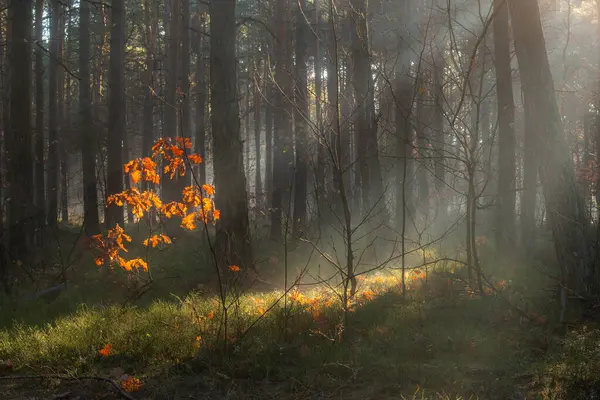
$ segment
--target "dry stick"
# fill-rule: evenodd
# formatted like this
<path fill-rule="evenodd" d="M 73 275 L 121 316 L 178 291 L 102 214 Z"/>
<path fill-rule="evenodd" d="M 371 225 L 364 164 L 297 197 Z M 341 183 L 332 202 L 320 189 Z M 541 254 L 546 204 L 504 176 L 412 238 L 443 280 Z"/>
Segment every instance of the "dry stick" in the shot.
<path fill-rule="evenodd" d="M 46 375 L 32 375 L 28 376 L 26 375 L 6 376 L 0 377 L 0 381 L 17 380 L 42 379 L 50 379 L 69 380 L 73 381 L 84 380 L 89 380 L 102 381 L 110 384 L 118 393 L 122 398 L 129 400 L 136 400 L 136 399 L 123 390 L 118 383 L 114 380 L 109 378 L 98 376 L 71 376 L 56 374 L 50 374 Z"/>

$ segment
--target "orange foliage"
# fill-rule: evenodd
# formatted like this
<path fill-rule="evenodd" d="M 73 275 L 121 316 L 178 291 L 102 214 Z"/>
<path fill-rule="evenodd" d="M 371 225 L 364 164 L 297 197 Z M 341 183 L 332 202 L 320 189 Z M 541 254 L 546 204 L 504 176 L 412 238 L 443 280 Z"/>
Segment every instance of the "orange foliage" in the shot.
<path fill-rule="evenodd" d="M 102 349 L 97 352 L 103 357 L 107 357 L 111 354 L 112 350 L 112 344 L 106 344 Z"/>
<path fill-rule="evenodd" d="M 216 209 L 213 197 L 216 189 L 211 185 L 205 184 L 200 188 L 191 185 L 183 189 L 181 202 L 174 201 L 164 204 L 153 190 L 142 190 L 136 186 L 108 197 L 107 204 L 121 207 L 127 205 L 133 214 L 140 220 L 152 210 L 163 217 L 168 219 L 176 216 L 182 219 L 181 225 L 184 229 L 191 230 L 195 229 L 197 221 L 216 223 L 220 216 L 220 212 Z M 158 172 L 158 165 L 162 163 L 164 174 L 169 175 L 170 179 L 185 175 L 187 166 L 203 163 L 202 156 L 195 154 L 188 154 L 188 150 L 192 148 L 192 141 L 188 138 L 178 138 L 174 140 L 168 138 L 158 139 L 152 148 L 152 156 L 132 160 L 124 165 L 124 172 L 128 175 L 135 186 L 142 181 L 154 184 L 160 183 L 160 176 Z M 102 256 L 95 258 L 95 264 L 99 266 L 116 264 L 126 271 L 130 271 L 142 269 L 148 271 L 148 264 L 142 259 L 125 260 L 120 254 L 128 251 L 123 244 L 133 241 L 118 224 L 104 235 L 97 235 L 93 237 L 96 248 L 102 252 Z M 143 243 L 147 247 L 156 247 L 159 243 L 168 244 L 173 243 L 168 236 L 160 234 L 146 239 Z"/>
<path fill-rule="evenodd" d="M 127 377 L 126 379 L 122 380 L 121 385 L 122 389 L 127 392 L 136 392 L 140 390 L 143 386 L 143 385 L 140 379 L 133 377 Z"/>
<path fill-rule="evenodd" d="M 230 268 L 229 269 L 234 272 L 238 272 L 240 271 L 240 267 L 236 265 L 232 265 L 228 267 Z"/>
<path fill-rule="evenodd" d="M 172 240 L 167 236 L 163 234 L 159 234 L 161 235 L 154 235 L 149 238 L 145 239 L 143 243 L 146 247 L 150 246 L 154 248 L 158 246 L 159 243 L 171 244 Z"/>

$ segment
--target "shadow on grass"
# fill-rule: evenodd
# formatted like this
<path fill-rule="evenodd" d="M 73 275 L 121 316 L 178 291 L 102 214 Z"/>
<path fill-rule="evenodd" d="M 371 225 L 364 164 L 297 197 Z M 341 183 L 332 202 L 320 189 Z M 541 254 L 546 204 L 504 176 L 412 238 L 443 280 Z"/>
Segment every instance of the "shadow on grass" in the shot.
<path fill-rule="evenodd" d="M 496 297 L 474 298 L 458 293 L 443 297 L 409 295 L 406 299 L 397 291 L 396 280 L 380 274 L 366 279 L 349 316 L 347 326 L 342 328 L 342 309 L 336 297 L 322 287 L 310 292 L 290 292 L 285 308 L 283 302 L 264 313 L 282 295 L 276 292 L 247 294 L 231 305 L 227 316 L 226 341 L 222 315 L 216 299 L 193 293 L 182 300 L 157 300 L 143 307 L 98 306 L 89 308 L 84 307 L 44 325 L 17 324 L 0 332 L 0 359 L 11 359 L 17 373 L 32 374 L 52 372 L 79 375 L 117 376 L 123 373 L 138 377 L 145 383 L 138 398 L 186 398 L 190 395 L 207 398 L 320 398 L 335 396 L 352 399 L 421 398 L 478 398 L 494 399 L 523 398 L 527 389 L 524 377 L 539 356 L 531 342 L 540 332 L 520 326 L 518 319 L 509 315 L 505 303 Z M 24 383 L 2 388 L 17 396 L 32 388 Z M 42 386 L 45 395 L 65 389 L 66 382 Z M 91 399 L 99 392 L 97 385 L 85 384 Z M 107 357 L 98 354 L 108 343 L 112 347 Z"/>

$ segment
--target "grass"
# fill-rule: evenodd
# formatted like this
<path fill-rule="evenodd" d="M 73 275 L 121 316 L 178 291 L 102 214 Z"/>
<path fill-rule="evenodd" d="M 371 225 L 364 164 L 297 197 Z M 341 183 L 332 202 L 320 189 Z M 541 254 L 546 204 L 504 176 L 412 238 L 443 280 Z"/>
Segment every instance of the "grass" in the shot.
<path fill-rule="evenodd" d="M 407 297 L 400 294 L 398 273 L 383 271 L 360 279 L 359 292 L 348 316 L 348 324 L 342 328 L 343 312 L 339 299 L 325 286 L 289 294 L 285 308 L 279 291 L 247 293 L 228 306 L 226 335 L 218 299 L 208 288 L 197 286 L 211 274 L 210 267 L 191 270 L 190 265 L 203 264 L 197 258 L 198 250 L 184 243 L 189 252 L 169 248 L 157 254 L 151 263 L 155 281 L 150 292 L 133 304 L 124 305 L 131 283 L 118 271 L 108 275 L 87 263 L 87 271 L 72 270 L 72 283 L 55 301 L 16 304 L 0 313 L 4 328 L 0 330 L 0 360 L 11 359 L 16 374 L 65 374 L 71 376 L 91 375 L 117 378 L 124 373 L 138 378 L 145 384 L 136 398 L 170 399 L 199 398 L 264 399 L 300 399 L 337 397 L 348 399 L 444 399 L 573 398 L 576 386 L 585 383 L 589 389 L 597 386 L 598 330 L 590 329 L 561 338 L 552 331 L 552 306 L 524 280 L 506 276 L 506 293 L 479 298 L 446 283 L 449 277 L 460 276 L 461 271 L 429 270 L 426 285 L 419 270 L 407 276 L 411 288 Z M 68 391 L 87 399 L 104 398 L 111 389 L 101 382 L 68 381 L 48 379 L 34 385 L 27 381 L 0 381 L 0 391 L 8 398 L 45 397 Z M 525 304 L 550 317 L 549 327 L 524 326 L 505 301 L 509 296 L 514 303 Z M 102 356 L 98 351 L 110 344 L 110 355 Z"/>

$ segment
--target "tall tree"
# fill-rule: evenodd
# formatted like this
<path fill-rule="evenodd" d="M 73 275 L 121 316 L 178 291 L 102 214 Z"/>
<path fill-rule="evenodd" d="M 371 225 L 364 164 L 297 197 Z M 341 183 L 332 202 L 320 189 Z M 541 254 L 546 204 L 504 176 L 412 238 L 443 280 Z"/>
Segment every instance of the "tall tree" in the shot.
<path fill-rule="evenodd" d="M 217 224 L 217 245 L 222 266 L 235 265 L 248 268 L 252 267 L 252 253 L 250 245 L 248 208 L 245 177 L 243 165 L 243 144 L 241 139 L 238 100 L 236 50 L 236 35 L 235 0 L 223 0 L 210 3 L 211 29 L 210 43 L 211 51 L 211 115 L 214 146 L 214 167 L 216 191 L 216 206 L 221 212 L 221 218 Z"/>
<path fill-rule="evenodd" d="M 37 210 L 37 229 L 41 229 L 45 224 L 45 210 L 46 206 L 45 201 L 44 140 L 44 109 L 45 105 L 44 98 L 44 57 L 42 44 L 43 38 L 43 26 L 44 0 L 36 0 L 35 11 L 35 38 L 36 42 L 35 53 L 35 107 L 36 113 L 34 146 L 35 150 L 35 203 Z"/>
<path fill-rule="evenodd" d="M 166 28 L 165 34 L 166 38 L 166 62 L 165 102 L 163 109 L 164 127 L 163 136 L 175 139 L 178 135 L 178 113 L 180 104 L 177 93 L 178 85 L 180 81 L 181 73 L 179 61 L 181 56 L 180 26 L 181 20 L 181 0 L 167 0 L 165 10 L 165 19 L 164 24 Z M 175 201 L 179 196 L 181 183 L 179 179 L 163 181 L 163 197 L 169 201 Z M 169 223 L 168 226 L 170 230 L 176 229 L 176 225 Z"/>
<path fill-rule="evenodd" d="M 33 229 L 33 202 L 34 194 L 32 182 L 33 177 L 32 137 L 31 126 L 31 53 L 30 39 L 31 31 L 31 13 L 33 4 L 31 0 L 24 0 L 10 2 L 11 28 L 10 55 L 9 60 L 11 82 L 10 87 L 10 122 L 7 138 L 7 150 L 10 184 L 9 239 L 10 256 L 14 260 L 25 260 L 30 254 Z"/>
<path fill-rule="evenodd" d="M 48 72 L 49 120 L 48 167 L 48 202 L 47 213 L 48 225 L 52 228 L 56 228 L 58 217 L 58 181 L 60 156 L 59 151 L 59 114 L 58 99 L 59 95 L 58 74 L 60 51 L 60 17 L 61 9 L 59 0 L 51 0 L 50 45 L 49 74 Z"/>
<path fill-rule="evenodd" d="M 60 164 L 60 202 L 61 220 L 63 224 L 69 224 L 69 209 L 68 205 L 69 197 L 68 193 L 69 155 L 68 149 L 69 145 L 69 135 L 71 131 L 71 111 L 72 85 L 71 76 L 65 73 L 65 68 L 59 68 L 59 96 L 61 127 L 59 142 Z M 61 46 L 60 53 L 62 59 L 70 60 L 72 52 L 72 20 L 69 11 L 62 14 L 60 27 L 61 37 Z M 71 0 L 63 0 L 66 11 L 71 9 Z"/>
<path fill-rule="evenodd" d="M 294 236 L 299 237 L 304 229 L 306 221 L 307 197 L 308 157 L 308 125 L 306 121 L 309 116 L 308 106 L 307 73 L 306 59 L 307 55 L 307 22 L 305 14 L 306 0 L 297 1 L 296 19 L 295 56 L 296 66 L 295 73 L 296 91 L 295 147 L 296 151 L 296 160 L 294 182 Z"/>
<path fill-rule="evenodd" d="M 433 148 L 435 156 L 434 168 L 435 174 L 435 187 L 437 192 L 436 211 L 436 220 L 440 221 L 439 226 L 445 223 L 447 214 L 447 205 L 444 193 L 446 190 L 446 167 L 445 163 L 446 141 L 444 130 L 444 100 L 443 81 L 444 63 L 443 52 L 439 51 L 434 58 L 433 67 L 433 88 L 434 106 L 432 122 L 433 134 Z"/>
<path fill-rule="evenodd" d="M 190 104 L 189 100 L 190 96 L 189 90 L 190 84 L 189 78 L 190 50 L 190 34 L 191 30 L 190 19 L 190 0 L 181 0 L 181 9 L 180 13 L 181 19 L 181 23 L 180 27 L 181 31 L 181 57 L 179 83 L 180 90 L 183 94 L 181 104 L 181 114 L 180 118 L 181 122 L 181 126 L 177 136 L 191 137 L 190 120 Z"/>
<path fill-rule="evenodd" d="M 206 122 L 207 74 L 205 50 L 205 18 L 202 14 L 202 10 L 200 9 L 196 20 L 197 34 L 195 35 L 196 41 L 195 47 L 197 56 L 195 77 L 196 89 L 196 129 L 195 152 L 204 158 L 206 150 Z M 206 172 L 205 163 L 201 163 L 198 168 L 198 178 L 200 183 L 203 184 L 206 182 Z"/>
<path fill-rule="evenodd" d="M 584 200 L 576 182 L 572 158 L 567 145 L 559 111 L 542 28 L 537 0 L 508 0 L 515 41 L 515 45 L 526 105 L 532 119 L 536 122 L 535 133 L 541 155 L 539 163 L 539 173 L 543 188 L 549 224 L 552 230 L 557 254 L 562 274 L 562 283 L 583 295 L 589 295 L 594 287 L 594 264 L 587 232 L 588 218 Z"/>
<path fill-rule="evenodd" d="M 498 251 L 502 254 L 509 250 L 514 243 L 515 229 L 515 205 L 516 201 L 515 180 L 516 167 L 515 162 L 514 102 L 512 84 L 512 74 L 510 54 L 509 21 L 508 5 L 502 0 L 494 0 L 495 16 L 493 24 L 495 60 L 498 123 L 499 135 L 499 154 L 498 201 L 496 213 L 496 240 Z"/>
<path fill-rule="evenodd" d="M 84 211 L 84 228 L 87 235 L 94 235 L 100 232 L 99 220 L 96 163 L 97 132 L 94 126 L 92 108 L 90 70 L 90 3 L 83 0 L 80 4 L 79 39 L 79 72 L 81 80 L 79 86 L 79 114 L 82 137 L 81 143 L 82 151 L 83 189 Z"/>
<path fill-rule="evenodd" d="M 353 70 L 353 82 L 357 107 L 356 108 L 357 149 L 360 153 L 356 155 L 358 162 L 361 181 L 362 205 L 364 213 L 373 213 L 378 219 L 385 221 L 383 209 L 383 185 L 379 157 L 374 102 L 374 85 L 371 68 L 371 59 L 369 43 L 369 33 L 367 19 L 368 0 L 351 0 L 350 20 L 352 24 L 351 35 L 351 47 Z M 377 210 L 372 209 L 377 206 Z"/>
<path fill-rule="evenodd" d="M 288 212 L 287 208 L 289 196 L 289 190 L 294 163 L 293 156 L 292 126 L 291 115 L 291 105 L 287 95 L 293 89 L 290 77 L 290 71 L 292 63 L 291 40 L 289 32 L 290 28 L 289 5 L 288 0 L 276 0 L 275 7 L 275 15 L 276 35 L 274 55 L 276 60 L 275 73 L 276 88 L 274 95 L 275 101 L 273 147 L 273 182 L 271 204 L 271 237 L 277 241 L 281 241 L 284 222 L 283 218 Z"/>
<path fill-rule="evenodd" d="M 107 161 L 107 192 L 109 196 L 123 191 L 123 141 L 126 127 L 125 90 L 125 0 L 113 0 L 111 7 L 111 27 L 110 50 L 109 81 L 109 111 Z M 107 219 L 108 227 L 112 227 L 116 224 L 124 225 L 123 209 L 113 204 L 107 207 Z"/>
<path fill-rule="evenodd" d="M 257 49 L 254 50 L 257 51 L 257 56 L 254 61 L 254 80 L 255 80 L 253 97 L 254 115 L 254 136 L 255 142 L 254 144 L 256 157 L 255 178 L 255 189 L 256 209 L 260 212 L 263 206 L 263 193 L 261 173 L 261 160 L 262 162 L 261 151 L 262 142 L 261 140 L 262 116 L 261 85 L 260 67 L 261 61 L 261 56 Z"/>

